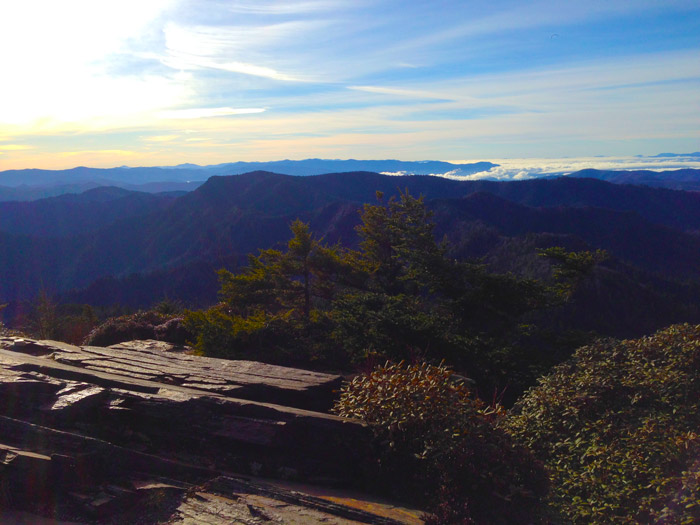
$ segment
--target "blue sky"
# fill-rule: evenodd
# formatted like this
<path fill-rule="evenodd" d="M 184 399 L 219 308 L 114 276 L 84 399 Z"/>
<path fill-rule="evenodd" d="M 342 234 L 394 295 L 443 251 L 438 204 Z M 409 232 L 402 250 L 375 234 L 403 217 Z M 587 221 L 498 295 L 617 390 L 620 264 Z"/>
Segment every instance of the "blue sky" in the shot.
<path fill-rule="evenodd" d="M 442 1 L 288 0 L 284 1 L 166 0 L 14 0 L 0 4 L 0 43 L 3 79 L 0 85 L 0 169 L 39 167 L 170 165 L 186 162 L 213 164 L 227 161 L 320 158 L 379 158 L 460 160 L 514 157 L 558 157 L 625 156 L 700 150 L 700 1 Z"/>

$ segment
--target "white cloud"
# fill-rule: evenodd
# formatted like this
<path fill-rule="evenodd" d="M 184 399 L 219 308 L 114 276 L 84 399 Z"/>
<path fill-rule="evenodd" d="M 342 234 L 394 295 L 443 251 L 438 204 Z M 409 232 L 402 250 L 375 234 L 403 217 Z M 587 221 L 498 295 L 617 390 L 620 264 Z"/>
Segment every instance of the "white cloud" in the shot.
<path fill-rule="evenodd" d="M 585 169 L 611 170 L 615 171 L 624 170 L 645 170 L 660 171 L 684 168 L 693 168 L 700 169 L 700 157 L 638 157 L 592 157 L 570 158 L 540 158 L 484 159 L 499 165 L 489 170 L 467 176 L 452 176 L 448 177 L 464 180 L 476 180 L 486 178 L 492 178 L 502 180 L 520 180 L 540 177 L 544 175 L 565 175 Z M 475 160 L 453 160 L 454 163 L 466 163 L 475 162 Z"/>
<path fill-rule="evenodd" d="M 189 27 L 175 23 L 168 23 L 164 29 L 167 53 L 160 59 L 164 64 L 176 70 L 207 69 L 215 69 L 278 80 L 289 81 L 303 80 L 303 76 L 282 72 L 270 66 L 268 61 L 275 61 L 274 56 L 280 53 L 272 50 L 295 41 L 301 35 L 318 30 L 317 23 L 312 21 L 295 21 L 269 25 L 233 26 L 199 26 Z M 259 60 L 268 62 L 262 66 Z"/>

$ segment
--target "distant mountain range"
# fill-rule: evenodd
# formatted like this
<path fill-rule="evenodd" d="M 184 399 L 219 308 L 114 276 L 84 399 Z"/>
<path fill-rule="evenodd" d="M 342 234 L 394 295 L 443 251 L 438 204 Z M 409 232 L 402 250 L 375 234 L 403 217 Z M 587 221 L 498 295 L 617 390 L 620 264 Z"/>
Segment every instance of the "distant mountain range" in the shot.
<path fill-rule="evenodd" d="M 166 296 L 199 306 L 216 301 L 216 268 L 244 265 L 245 254 L 284 244 L 289 236 L 289 223 L 297 218 L 308 222 L 317 236 L 352 247 L 357 244 L 358 211 L 364 203 L 375 203 L 377 190 L 387 197 L 407 188 L 414 195 L 425 195 L 427 205 L 434 211 L 438 235 L 448 237 L 455 258 L 479 258 L 496 270 L 537 277 L 547 276 L 547 263 L 534 250 L 558 245 L 575 250 L 605 248 L 612 256 L 600 269 L 573 311 L 581 327 L 606 330 L 614 335 L 635 335 L 677 321 L 700 321 L 700 193 L 618 184 L 587 178 L 568 177 L 511 182 L 461 181 L 426 176 L 387 176 L 366 172 L 341 173 L 301 177 L 257 171 L 237 176 L 214 176 L 192 192 L 151 194 L 110 187 L 29 202 L 0 203 L 0 302 L 29 300 L 43 288 L 62 300 L 105 305 L 116 303 L 145 308 Z"/>
<path fill-rule="evenodd" d="M 695 152 L 691 153 L 661 153 L 653 156 L 650 158 L 667 158 L 690 157 L 700 157 L 700 152 Z"/>
<path fill-rule="evenodd" d="M 410 162 L 394 160 L 336 160 L 308 159 L 299 161 L 286 160 L 271 162 L 241 162 L 204 166 L 189 164 L 167 167 L 124 167 L 105 169 L 81 167 L 63 170 L 12 170 L 0 172 L 0 201 L 28 201 L 66 194 L 75 194 L 99 187 L 112 186 L 134 191 L 153 193 L 194 190 L 213 176 L 234 175 L 255 171 L 264 171 L 297 176 L 311 176 L 332 173 L 355 172 L 371 172 L 396 175 L 434 175 L 456 179 L 471 179 L 496 180 L 488 172 L 499 165 L 488 162 L 461 164 L 437 161 L 422 161 Z M 664 171 L 606 171 L 587 169 L 567 175 L 578 178 L 594 178 L 618 184 L 630 184 L 700 191 L 700 169 L 684 169 Z M 537 173 L 537 177 L 547 178 L 554 175 Z M 676 154 L 661 154 L 657 157 L 671 156 Z"/>
<path fill-rule="evenodd" d="M 438 161 L 358 160 L 334 160 L 309 159 L 298 161 L 287 160 L 270 162 L 239 162 L 205 166 L 186 164 L 170 167 L 123 167 L 104 169 L 83 167 L 61 170 L 49 170 L 29 169 L 0 171 L 0 201 L 13 200 L 31 200 L 68 193 L 77 193 L 100 186 L 115 186 L 138 191 L 154 192 L 192 190 L 212 176 L 233 175 L 262 170 L 290 175 L 307 176 L 338 172 L 370 171 L 414 175 L 443 175 L 449 173 L 460 176 L 466 176 L 486 171 L 498 165 L 488 162 L 481 162 L 466 164 L 456 164 Z"/>

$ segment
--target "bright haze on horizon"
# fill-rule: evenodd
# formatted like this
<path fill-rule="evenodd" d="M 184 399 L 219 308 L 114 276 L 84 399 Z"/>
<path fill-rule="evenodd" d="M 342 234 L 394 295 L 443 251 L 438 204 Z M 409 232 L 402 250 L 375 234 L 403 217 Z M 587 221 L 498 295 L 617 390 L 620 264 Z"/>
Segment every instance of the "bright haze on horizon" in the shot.
<path fill-rule="evenodd" d="M 488 1 L 326 0 L 119 0 L 20 0 L 0 3 L 0 46 L 4 73 L 0 88 L 0 169 L 175 165 L 310 158 L 338 158 L 423 160 L 586 157 L 601 155 L 619 157 L 700 151 L 700 2 L 693 0 Z"/>

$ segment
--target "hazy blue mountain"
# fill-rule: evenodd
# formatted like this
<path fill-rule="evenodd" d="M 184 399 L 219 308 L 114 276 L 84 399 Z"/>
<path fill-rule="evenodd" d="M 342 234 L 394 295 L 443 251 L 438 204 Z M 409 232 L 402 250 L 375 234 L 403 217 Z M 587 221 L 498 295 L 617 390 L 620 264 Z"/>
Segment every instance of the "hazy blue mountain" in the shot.
<path fill-rule="evenodd" d="M 154 194 L 130 191 L 122 188 L 112 187 L 99 187 L 77 194 L 69 194 L 27 202 L 0 202 L 0 230 L 14 234 L 42 237 L 64 237 L 97 230 L 118 220 L 149 213 L 168 206 L 183 193 L 168 193 Z"/>
<path fill-rule="evenodd" d="M 694 152 L 692 153 L 680 153 L 682 154 L 674 153 L 662 153 L 652 156 L 652 158 L 664 158 L 687 157 L 700 157 L 700 152 Z"/>
<path fill-rule="evenodd" d="M 65 194 L 77 194 L 98 187 L 105 185 L 95 182 L 85 182 L 83 183 L 69 184 L 50 186 L 29 186 L 25 184 L 17 186 L 0 186 L 0 201 L 28 201 L 57 196 Z"/>
<path fill-rule="evenodd" d="M 123 167 L 104 169 L 83 167 L 61 170 L 41 170 L 37 169 L 9 170 L 0 172 L 0 186 L 63 186 L 71 184 L 90 183 L 106 186 L 138 185 L 160 183 L 188 183 L 194 181 L 203 181 L 214 175 L 232 175 L 261 170 L 290 175 L 315 175 L 334 172 L 368 171 L 379 172 L 399 172 L 418 175 L 443 174 L 450 172 L 461 175 L 466 175 L 486 171 L 498 165 L 487 162 L 482 162 L 467 164 L 455 164 L 438 161 L 422 161 L 412 162 L 393 160 L 334 160 L 308 159 L 299 161 L 288 160 L 269 162 L 238 162 L 207 166 L 200 166 L 185 164 L 173 167 Z M 161 188 L 157 191 L 168 191 Z"/>
<path fill-rule="evenodd" d="M 343 160 L 306 159 L 301 161 L 287 160 L 268 162 L 237 162 L 205 167 L 211 174 L 240 174 L 255 171 L 269 171 L 282 174 L 293 175 L 317 175 L 338 172 L 355 172 L 364 171 L 382 173 L 399 173 L 407 175 L 419 175 L 444 174 L 454 172 L 455 175 L 468 175 L 486 171 L 499 165 L 487 162 L 460 164 L 438 161 L 363 160 L 357 160 L 353 159 Z"/>
<path fill-rule="evenodd" d="M 682 169 L 662 171 L 641 170 L 631 171 L 619 171 L 588 169 L 579 171 L 569 175 L 569 177 L 584 178 L 592 178 L 618 184 L 631 184 L 691 191 L 700 191 L 700 169 L 686 168 Z"/>
<path fill-rule="evenodd" d="M 141 184 L 133 184 L 105 181 L 101 182 L 91 181 L 73 184 L 40 186 L 31 186 L 23 185 L 12 187 L 0 186 L 0 202 L 19 201 L 29 201 L 69 194 L 80 194 L 91 189 L 102 187 L 117 187 L 137 192 L 157 193 L 176 192 L 185 192 L 194 190 L 205 181 L 201 181 L 179 182 L 156 182 Z"/>
<path fill-rule="evenodd" d="M 22 185 L 31 186 L 57 186 L 84 183 L 96 183 L 102 186 L 129 184 L 140 184 L 166 182 L 179 182 L 183 183 L 192 180 L 205 180 L 208 176 L 197 170 L 183 170 L 152 167 L 137 167 L 133 168 L 125 167 L 103 169 L 84 167 L 77 167 L 63 170 L 41 170 L 37 169 L 9 170 L 0 172 L 0 185 L 13 187 Z"/>

